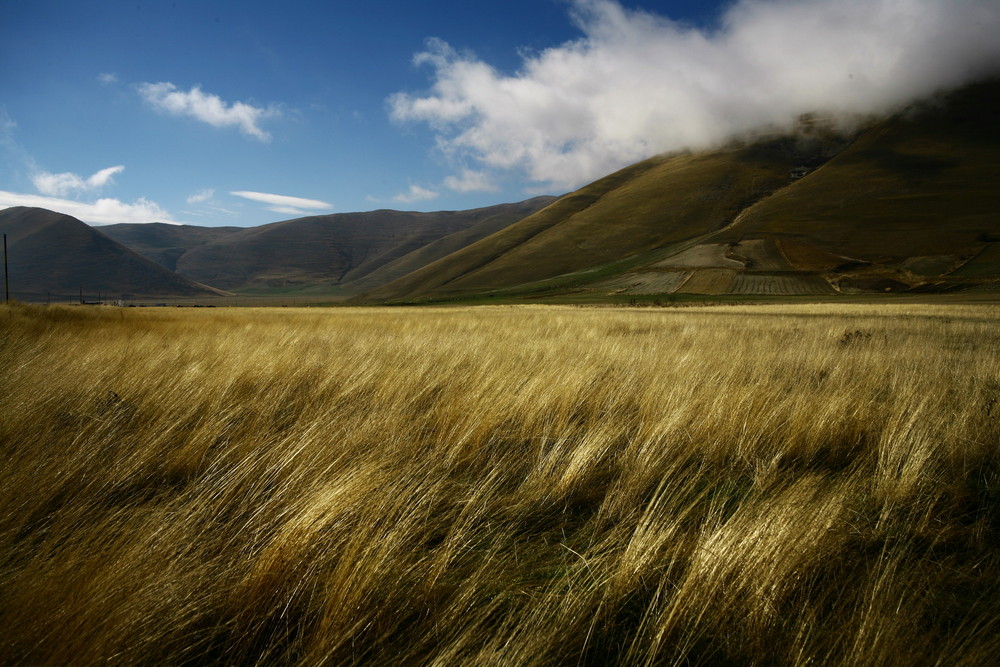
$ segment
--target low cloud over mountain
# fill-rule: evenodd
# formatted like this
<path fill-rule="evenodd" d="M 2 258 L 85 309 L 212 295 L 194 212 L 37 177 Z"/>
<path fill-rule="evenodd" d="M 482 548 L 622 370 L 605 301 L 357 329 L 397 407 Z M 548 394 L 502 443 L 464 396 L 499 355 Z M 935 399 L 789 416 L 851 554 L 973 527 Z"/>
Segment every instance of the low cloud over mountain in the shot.
<path fill-rule="evenodd" d="M 703 148 L 761 127 L 787 126 L 803 113 L 821 110 L 844 117 L 889 111 L 913 99 L 968 82 L 996 70 L 1000 61 L 1000 4 L 992 0 L 742 0 L 731 5 L 714 29 L 696 27 L 645 12 L 630 10 L 612 0 L 574 0 L 571 15 L 584 36 L 560 46 L 524 56 L 521 68 L 515 73 L 504 72 L 439 40 L 431 40 L 414 62 L 432 68 L 433 86 L 425 94 L 399 93 L 389 99 L 395 120 L 425 122 L 436 128 L 440 147 L 489 168 L 523 170 L 535 181 L 557 187 L 575 186 L 649 155 L 685 148 Z"/>

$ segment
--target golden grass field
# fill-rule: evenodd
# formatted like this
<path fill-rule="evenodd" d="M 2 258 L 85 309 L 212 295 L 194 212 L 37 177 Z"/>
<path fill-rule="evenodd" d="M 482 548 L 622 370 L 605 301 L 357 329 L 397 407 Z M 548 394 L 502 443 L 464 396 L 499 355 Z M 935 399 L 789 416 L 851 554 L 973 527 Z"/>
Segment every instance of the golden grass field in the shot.
<path fill-rule="evenodd" d="M 0 308 L 0 664 L 479 664 L 988 665 L 1000 654 L 1000 306 L 800 305 L 647 309 L 531 307 L 388 309 L 132 309 L 13 306 Z"/>

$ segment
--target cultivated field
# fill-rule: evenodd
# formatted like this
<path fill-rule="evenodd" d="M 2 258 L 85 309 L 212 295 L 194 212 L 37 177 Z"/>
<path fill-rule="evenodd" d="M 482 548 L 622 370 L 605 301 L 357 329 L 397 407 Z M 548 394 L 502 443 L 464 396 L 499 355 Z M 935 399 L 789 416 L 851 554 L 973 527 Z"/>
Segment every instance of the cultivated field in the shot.
<path fill-rule="evenodd" d="M 828 282 L 818 275 L 812 274 L 801 275 L 791 274 L 765 275 L 749 273 L 738 273 L 730 288 L 732 294 L 788 295 L 799 294 L 831 294 L 836 293 Z"/>
<path fill-rule="evenodd" d="M 683 309 L 470 308 L 466 309 L 125 309 L 17 306 L 0 308 L 0 664 L 609 664 L 988 665 L 1000 654 L 1000 308 L 990 306 L 771 306 Z"/>
<path fill-rule="evenodd" d="M 792 268 L 782 252 L 777 240 L 773 239 L 755 239 L 740 242 L 729 250 L 730 256 L 746 258 L 745 267 L 759 271 L 786 271 Z"/>
<path fill-rule="evenodd" d="M 737 275 L 736 271 L 728 269 L 701 269 L 694 272 L 676 291 L 685 293 L 715 295 L 719 295 L 729 293 Z"/>

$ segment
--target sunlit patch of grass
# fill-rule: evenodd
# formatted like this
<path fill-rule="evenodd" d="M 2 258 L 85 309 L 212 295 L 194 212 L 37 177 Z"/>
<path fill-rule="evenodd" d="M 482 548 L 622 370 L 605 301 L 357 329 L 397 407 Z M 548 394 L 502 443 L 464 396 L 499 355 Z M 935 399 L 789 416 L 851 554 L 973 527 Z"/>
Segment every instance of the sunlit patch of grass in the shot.
<path fill-rule="evenodd" d="M 87 664 L 101 662 L 348 663 L 661 664 L 987 664 L 1000 650 L 1000 469 L 996 417 L 1000 395 L 1000 309 L 988 306 L 755 306 L 674 310 L 561 308 L 173 310 L 13 306 L 0 309 L 0 450 L 5 458 L 0 482 L 0 659 L 7 663 Z"/>

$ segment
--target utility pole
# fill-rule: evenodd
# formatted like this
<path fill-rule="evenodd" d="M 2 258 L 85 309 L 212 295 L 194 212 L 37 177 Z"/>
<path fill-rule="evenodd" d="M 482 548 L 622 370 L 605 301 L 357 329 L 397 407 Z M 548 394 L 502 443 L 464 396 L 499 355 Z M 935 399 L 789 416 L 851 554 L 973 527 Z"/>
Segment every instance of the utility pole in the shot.
<path fill-rule="evenodd" d="M 5 303 L 9 304 L 9 283 L 8 264 L 7 241 L 7 235 L 3 233 L 4 257 L 4 264 L 5 286 Z"/>

